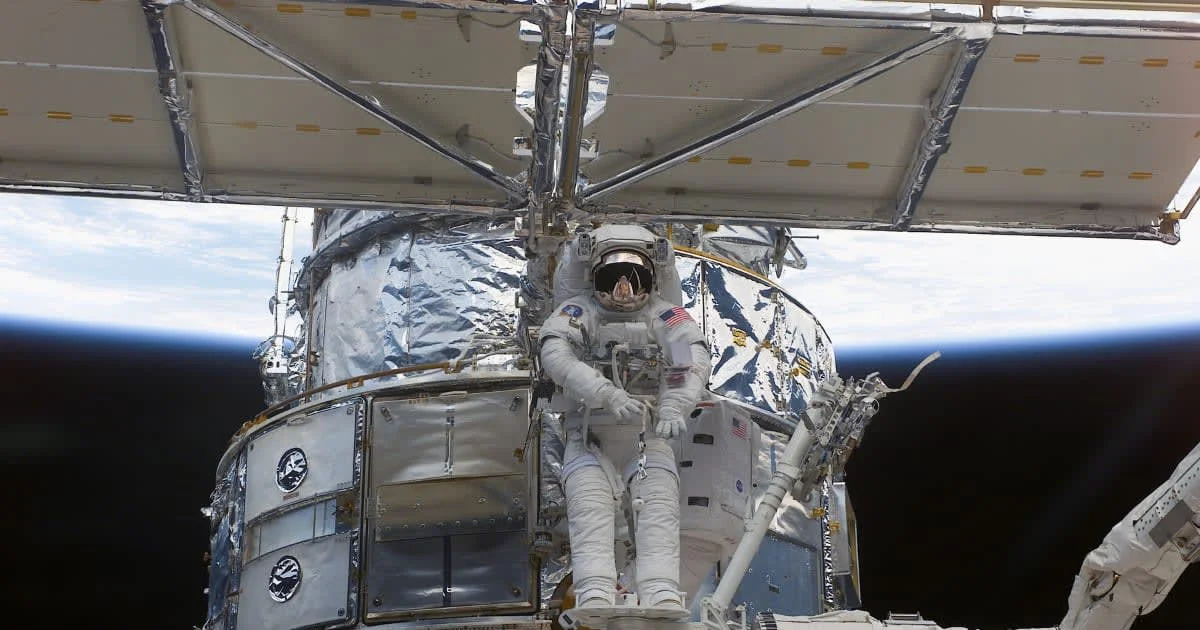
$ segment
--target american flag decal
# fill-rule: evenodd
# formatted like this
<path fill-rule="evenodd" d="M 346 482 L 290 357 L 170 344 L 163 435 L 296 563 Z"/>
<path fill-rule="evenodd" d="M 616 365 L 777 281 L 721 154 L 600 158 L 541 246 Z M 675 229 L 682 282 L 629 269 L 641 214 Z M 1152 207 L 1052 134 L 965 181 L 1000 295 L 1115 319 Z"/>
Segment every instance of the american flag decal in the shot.
<path fill-rule="evenodd" d="M 732 420 L 731 434 L 735 437 L 741 439 L 748 439 L 748 422 L 735 417 Z"/>
<path fill-rule="evenodd" d="M 662 313 L 659 317 L 666 323 L 668 327 L 673 327 L 685 321 L 693 320 L 685 309 L 679 306 L 675 306 L 669 310 Z"/>

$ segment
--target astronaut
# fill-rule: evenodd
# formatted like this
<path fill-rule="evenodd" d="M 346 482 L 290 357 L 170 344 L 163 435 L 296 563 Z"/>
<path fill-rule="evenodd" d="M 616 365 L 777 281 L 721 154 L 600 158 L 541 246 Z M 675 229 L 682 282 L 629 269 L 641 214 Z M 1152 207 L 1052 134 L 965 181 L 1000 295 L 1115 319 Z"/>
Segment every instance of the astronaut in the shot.
<path fill-rule="evenodd" d="M 539 331 L 541 369 L 562 389 L 568 404 L 563 410 L 566 439 L 563 475 L 577 607 L 600 607 L 616 605 L 617 574 L 614 545 L 617 515 L 625 509 L 631 510 L 636 552 L 634 571 L 639 606 L 650 608 L 682 609 L 683 595 L 679 590 L 680 530 L 679 482 L 671 440 L 686 432 L 686 421 L 707 388 L 712 359 L 699 326 L 682 307 L 663 298 L 670 294 L 659 282 L 663 277 L 674 278 L 669 243 L 640 226 L 602 226 L 567 243 L 581 269 L 578 295 L 557 305 Z"/>
<path fill-rule="evenodd" d="M 1139 616 L 1150 613 L 1165 599 L 1183 572 L 1189 565 L 1200 561 L 1200 445 L 1196 445 L 1179 463 L 1170 478 L 1153 491 L 1109 531 L 1101 545 L 1087 555 L 1074 581 L 1068 601 L 1068 611 L 1058 627 L 1064 630 L 1127 630 Z"/>

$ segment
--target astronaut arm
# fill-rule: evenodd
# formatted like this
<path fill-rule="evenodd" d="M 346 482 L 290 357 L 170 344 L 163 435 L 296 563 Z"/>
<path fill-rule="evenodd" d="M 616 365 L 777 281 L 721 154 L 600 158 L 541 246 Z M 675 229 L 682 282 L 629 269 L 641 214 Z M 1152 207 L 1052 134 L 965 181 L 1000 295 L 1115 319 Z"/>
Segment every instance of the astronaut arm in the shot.
<path fill-rule="evenodd" d="M 606 406 L 616 386 L 597 370 L 578 359 L 571 343 L 562 337 L 553 336 L 542 340 L 540 352 L 541 367 L 546 374 L 569 394 L 582 399 L 589 407 L 597 408 Z"/>
<path fill-rule="evenodd" d="M 707 387 L 711 373 L 711 355 L 698 324 L 690 319 L 673 327 L 663 326 L 660 333 L 662 343 L 667 348 L 670 361 L 667 377 L 661 380 L 659 403 L 661 416 L 687 418 L 700 400 Z"/>
<path fill-rule="evenodd" d="M 1161 485 L 1112 528 L 1100 546 L 1087 555 L 1075 580 L 1068 601 L 1068 611 L 1060 625 L 1061 630 L 1117 630 L 1127 628 L 1135 617 L 1149 612 L 1158 606 L 1190 563 L 1200 560 L 1200 445 L 1196 446 L 1179 464 L 1169 480 Z"/>

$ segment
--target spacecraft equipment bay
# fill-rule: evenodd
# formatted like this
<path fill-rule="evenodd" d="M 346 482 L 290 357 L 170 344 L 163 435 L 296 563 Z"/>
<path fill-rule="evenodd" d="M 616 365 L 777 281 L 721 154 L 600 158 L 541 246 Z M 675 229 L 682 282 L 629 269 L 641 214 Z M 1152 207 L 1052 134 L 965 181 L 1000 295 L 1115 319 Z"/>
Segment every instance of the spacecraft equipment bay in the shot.
<path fill-rule="evenodd" d="M 833 342 L 818 318 L 777 282 L 784 270 L 804 270 L 803 230 L 818 228 L 1138 239 L 1174 245 L 1200 195 L 1191 183 L 1200 108 L 1200 5 L 1079 0 L 934 3 L 877 0 L 13 0 L 0 22 L 0 191 L 179 202 L 180 212 L 202 212 L 206 202 L 284 207 L 272 335 L 256 351 L 268 407 L 236 431 L 219 463 L 209 506 L 211 567 L 205 630 L 372 628 L 403 630 L 796 630 L 939 627 L 913 614 L 876 620 L 861 610 L 856 524 L 844 468 L 886 397 L 920 386 L 921 361 L 902 385 L 838 373 Z M 1200 550 L 1200 450 L 1195 449 L 1081 561 L 1060 630 L 1123 630 L 1156 607 Z M 315 208 L 311 231 L 299 229 L 297 208 Z M 311 255 L 292 259 L 299 238 L 311 239 Z"/>

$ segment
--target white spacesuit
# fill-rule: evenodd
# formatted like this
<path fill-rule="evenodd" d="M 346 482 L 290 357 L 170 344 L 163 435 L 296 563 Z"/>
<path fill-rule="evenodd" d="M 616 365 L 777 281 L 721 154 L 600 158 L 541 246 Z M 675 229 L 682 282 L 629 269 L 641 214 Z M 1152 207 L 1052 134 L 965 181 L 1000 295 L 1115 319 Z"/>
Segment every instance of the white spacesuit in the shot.
<path fill-rule="evenodd" d="M 1139 616 L 1153 611 L 1166 597 L 1184 570 L 1192 563 L 1200 561 L 1200 445 L 1197 445 L 1178 465 L 1169 479 L 1158 487 L 1111 529 L 1100 546 L 1087 555 L 1074 581 L 1068 602 L 1068 611 L 1059 626 L 1062 630 L 1127 630 Z"/>
<path fill-rule="evenodd" d="M 684 601 L 679 589 L 679 484 L 674 452 L 669 441 L 685 432 L 687 419 L 706 390 L 712 362 L 700 328 L 681 306 L 666 301 L 657 279 L 669 276 L 670 244 L 641 227 L 607 225 L 580 236 L 567 245 L 587 275 L 591 289 L 557 305 L 539 332 L 541 369 L 563 390 L 564 427 L 567 437 L 563 474 L 577 607 L 615 605 L 617 578 L 614 545 L 616 521 L 628 491 L 628 505 L 633 514 L 636 555 L 634 570 L 640 606 L 652 608 L 679 608 Z"/>

